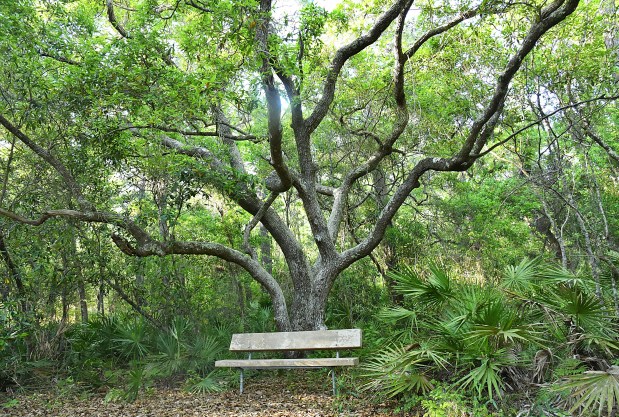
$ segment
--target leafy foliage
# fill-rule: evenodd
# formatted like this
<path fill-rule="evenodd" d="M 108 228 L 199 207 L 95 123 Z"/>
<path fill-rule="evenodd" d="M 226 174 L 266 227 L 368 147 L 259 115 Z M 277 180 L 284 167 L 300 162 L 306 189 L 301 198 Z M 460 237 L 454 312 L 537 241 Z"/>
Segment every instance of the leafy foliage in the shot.
<path fill-rule="evenodd" d="M 599 416 L 604 414 L 610 416 L 615 408 L 619 403 L 619 370 L 617 366 L 612 366 L 605 371 L 587 371 L 581 374 L 571 376 L 556 385 L 555 389 L 562 390 L 570 390 L 573 403 L 569 411 L 574 413 L 577 409 L 582 415 L 591 411 L 596 411 Z"/>
<path fill-rule="evenodd" d="M 602 361 L 616 353 L 618 336 L 616 325 L 594 294 L 588 279 L 578 278 L 563 269 L 550 268 L 538 260 L 524 260 L 516 266 L 506 268 L 503 280 L 496 286 L 489 284 L 481 285 L 451 278 L 434 265 L 425 277 L 409 269 L 394 275 L 398 284 L 396 289 L 405 295 L 405 305 L 385 309 L 379 317 L 396 326 L 392 332 L 392 343 L 375 354 L 363 367 L 370 380 L 365 387 L 378 390 L 389 396 L 397 396 L 428 393 L 433 389 L 432 379 L 453 385 L 463 392 L 472 394 L 479 401 L 488 401 L 498 407 L 496 402 L 512 392 L 531 388 L 526 381 L 532 378 L 553 383 L 552 372 L 548 373 L 550 355 L 561 358 L 586 354 L 589 359 L 596 357 Z M 593 405 L 613 408 L 615 401 L 613 368 L 582 373 L 577 371 L 557 386 L 574 391 L 574 410 L 580 407 L 587 411 Z M 556 365 L 555 378 L 561 378 L 561 367 Z M 592 366 L 577 360 L 575 365 Z"/>

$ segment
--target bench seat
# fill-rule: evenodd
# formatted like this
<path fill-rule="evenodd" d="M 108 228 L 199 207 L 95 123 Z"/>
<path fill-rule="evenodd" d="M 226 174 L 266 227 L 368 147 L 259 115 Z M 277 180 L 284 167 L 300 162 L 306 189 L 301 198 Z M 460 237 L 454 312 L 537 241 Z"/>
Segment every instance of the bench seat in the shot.
<path fill-rule="evenodd" d="M 359 362 L 359 358 L 305 358 L 303 359 L 253 359 L 231 360 L 219 360 L 215 362 L 215 367 L 225 367 L 251 369 L 269 369 L 306 368 L 322 368 L 327 367 L 356 366 Z"/>

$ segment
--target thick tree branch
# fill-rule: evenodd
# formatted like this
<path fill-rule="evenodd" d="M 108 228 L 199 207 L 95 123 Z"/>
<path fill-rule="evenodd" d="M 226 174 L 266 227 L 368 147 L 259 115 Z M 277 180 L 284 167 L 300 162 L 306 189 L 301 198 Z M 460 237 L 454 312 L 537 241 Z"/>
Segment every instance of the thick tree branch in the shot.
<path fill-rule="evenodd" d="M 113 238 L 116 245 L 126 254 L 139 257 L 154 256 L 163 256 L 175 254 L 211 255 L 236 264 L 242 267 L 258 281 L 272 297 L 278 318 L 278 325 L 290 328 L 284 295 L 279 285 L 271 275 L 256 261 L 238 251 L 218 243 L 204 242 L 179 242 L 175 241 L 163 242 L 158 242 L 131 220 L 114 213 L 94 212 L 82 212 L 68 209 L 56 210 L 50 210 L 43 213 L 39 219 L 33 220 L 0 208 L 0 215 L 21 223 L 39 227 L 49 219 L 57 217 L 82 221 L 109 224 L 125 230 L 135 239 L 135 243 L 131 243 L 126 239 L 118 234 L 114 234 Z"/>
<path fill-rule="evenodd" d="M 268 126 L 271 163 L 280 180 L 279 186 L 270 190 L 277 192 L 283 192 L 288 190 L 292 184 L 292 179 L 283 154 L 282 142 L 283 136 L 281 122 L 281 98 L 278 89 L 276 87 L 270 60 L 270 54 L 268 44 L 268 38 L 270 33 L 271 19 L 271 0 L 260 0 L 260 11 L 262 15 L 256 35 L 259 47 L 259 52 L 262 63 L 260 70 L 263 87 L 266 97 L 268 116 Z"/>
<path fill-rule="evenodd" d="M 283 331 L 291 330 L 285 298 L 280 286 L 274 278 L 256 261 L 249 256 L 220 244 L 205 242 L 172 242 L 164 246 L 167 253 L 182 254 L 202 254 L 214 256 L 236 264 L 244 268 L 269 294 L 273 302 L 274 314 L 277 328 Z"/>
<path fill-rule="evenodd" d="M 284 222 L 273 209 L 268 208 L 260 220 L 271 234 L 281 249 L 289 265 L 299 268 L 293 276 L 294 280 L 304 281 L 308 281 L 309 277 L 308 273 L 309 269 L 306 255 L 296 238 Z M 162 145 L 180 154 L 192 157 L 207 162 L 211 170 L 226 174 L 226 167 L 210 150 L 200 147 L 190 147 L 178 141 L 168 137 L 161 138 Z M 244 183 L 241 183 L 242 191 L 230 196 L 246 211 L 255 216 L 263 205 L 260 200 L 253 191 L 249 190 Z"/>
<path fill-rule="evenodd" d="M 130 34 L 126 30 L 118 21 L 114 11 L 114 7 L 113 0 L 106 0 L 107 15 L 110 23 L 123 38 L 131 38 Z"/>
<path fill-rule="evenodd" d="M 329 236 L 332 241 L 336 239 L 342 219 L 345 204 L 349 193 L 355 181 L 375 169 L 383 159 L 385 157 L 392 152 L 392 147 L 404 131 L 408 123 L 409 117 L 404 89 L 404 65 L 407 59 L 406 55 L 402 52 L 402 35 L 407 13 L 412 4 L 412 0 L 409 0 L 405 5 L 398 17 L 395 34 L 395 46 L 394 51 L 395 55 L 394 80 L 394 95 L 396 106 L 396 121 L 389 136 L 376 152 L 366 161 L 348 173 L 345 177 L 341 185 L 334 193 L 334 201 L 328 223 Z"/>
<path fill-rule="evenodd" d="M 48 151 L 40 146 L 30 139 L 30 137 L 14 125 L 1 114 L 0 115 L 0 124 L 3 126 L 36 154 L 55 169 L 62 178 L 70 193 L 78 202 L 80 208 L 85 209 L 92 210 L 93 208 L 92 204 L 83 196 L 81 188 L 68 169 Z"/>
<path fill-rule="evenodd" d="M 336 189 L 332 187 L 321 185 L 323 184 L 317 184 L 316 187 L 316 191 L 320 194 L 330 196 L 334 196 Z"/>
<path fill-rule="evenodd" d="M 541 37 L 550 29 L 562 21 L 576 9 L 580 0 L 556 0 L 541 11 L 541 20 L 532 25 L 517 52 L 510 59 L 503 73 L 499 76 L 492 99 L 480 118 L 474 122 L 466 141 L 456 159 L 461 159 L 460 163 L 469 164 L 470 153 L 476 148 L 479 152 L 492 133 L 492 128 L 484 130 L 485 125 L 493 120 L 497 122 L 495 116 L 501 113 L 504 101 L 511 81 L 521 66 L 524 59 L 535 46 Z"/>
<path fill-rule="evenodd" d="M 422 175 L 429 170 L 440 171 L 462 171 L 468 169 L 477 158 L 471 153 L 476 150 L 480 151 L 492 133 L 494 125 L 500 114 L 511 81 L 527 55 L 546 32 L 569 16 L 578 6 L 579 0 L 556 0 L 541 12 L 541 20 L 533 23 L 517 52 L 512 56 L 503 72 L 498 78 L 493 96 L 480 117 L 475 121 L 460 150 L 453 158 L 425 158 L 418 162 L 381 212 L 378 220 L 370 234 L 358 245 L 340 254 L 337 270 L 341 271 L 357 260 L 369 254 L 380 242 L 394 215 L 412 191 L 420 185 L 419 180 Z"/>
<path fill-rule="evenodd" d="M 375 42 L 380 36 L 398 16 L 404 8 L 408 2 L 407 0 L 399 0 L 394 3 L 377 21 L 367 34 L 361 36 L 350 43 L 344 46 L 337 51 L 331 63 L 323 88 L 322 96 L 311 114 L 306 121 L 306 130 L 309 135 L 315 130 L 325 117 L 334 98 L 336 84 L 341 70 L 347 60 Z"/>

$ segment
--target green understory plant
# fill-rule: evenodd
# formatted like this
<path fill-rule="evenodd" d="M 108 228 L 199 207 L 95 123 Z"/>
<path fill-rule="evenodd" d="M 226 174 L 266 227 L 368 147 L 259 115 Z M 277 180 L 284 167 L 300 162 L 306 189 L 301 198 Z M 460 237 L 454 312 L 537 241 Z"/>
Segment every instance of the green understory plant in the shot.
<path fill-rule="evenodd" d="M 471 283 L 453 276 L 435 265 L 431 266 L 427 274 L 421 274 L 409 268 L 392 275 L 398 292 L 404 295 L 404 305 L 393 306 L 382 311 L 380 318 L 391 327 L 390 332 L 393 336 L 363 367 L 367 379 L 366 389 L 378 390 L 388 397 L 400 397 L 414 394 L 423 396 L 434 390 L 436 381 L 497 411 L 508 406 L 509 398 L 525 394 L 534 398 L 540 387 L 555 382 L 570 400 L 557 396 L 564 409 L 579 410 L 585 413 L 594 408 L 609 410 L 615 406 L 619 391 L 615 391 L 616 376 L 601 364 L 617 352 L 619 333 L 608 309 L 595 296 L 595 286 L 591 279 L 535 260 L 525 259 L 517 265 L 508 267 L 499 282 Z M 568 358 L 575 358 L 574 369 L 561 380 L 561 364 Z"/>

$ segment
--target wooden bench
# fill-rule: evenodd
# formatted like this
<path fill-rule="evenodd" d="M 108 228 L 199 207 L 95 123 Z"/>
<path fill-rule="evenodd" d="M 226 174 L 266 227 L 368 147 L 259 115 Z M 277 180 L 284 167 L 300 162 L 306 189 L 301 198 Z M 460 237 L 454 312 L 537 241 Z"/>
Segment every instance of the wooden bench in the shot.
<path fill-rule="evenodd" d="M 331 330 L 261 333 L 234 334 L 231 341 L 229 350 L 235 352 L 248 352 L 248 359 L 232 360 L 219 360 L 215 362 L 215 367 L 228 367 L 240 369 L 240 393 L 243 394 L 244 369 L 280 369 L 303 368 L 332 368 L 332 376 L 333 394 L 336 394 L 335 375 L 334 367 L 345 366 L 356 366 L 359 362 L 358 358 L 344 357 L 339 357 L 339 350 L 358 348 L 362 347 L 362 329 L 345 329 L 343 330 Z M 309 351 L 311 350 L 336 350 L 336 356 L 331 358 L 272 359 L 251 359 L 251 352 L 282 351 Z"/>

